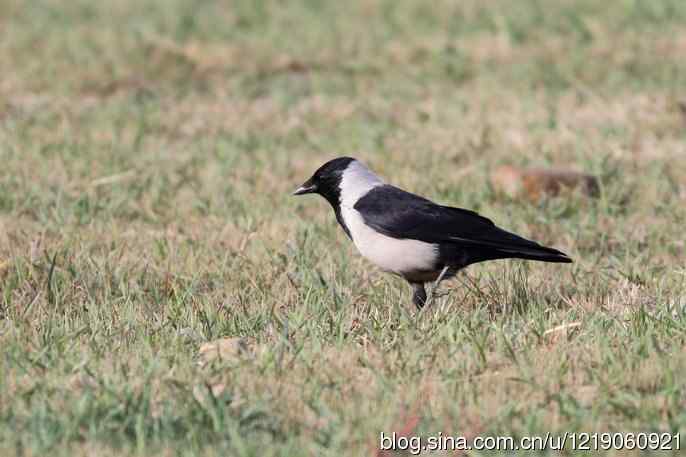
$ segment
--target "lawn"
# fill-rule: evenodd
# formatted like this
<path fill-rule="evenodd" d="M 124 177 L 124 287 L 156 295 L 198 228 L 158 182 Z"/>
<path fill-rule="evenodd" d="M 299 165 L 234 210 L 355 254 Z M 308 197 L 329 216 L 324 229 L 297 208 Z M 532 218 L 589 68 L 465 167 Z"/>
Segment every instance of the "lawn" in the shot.
<path fill-rule="evenodd" d="M 572 432 L 686 432 L 686 209 L 686 2 L 682 0 L 440 0 L 272 1 L 167 0 L 0 0 L 0 456 L 376 456 L 381 432 L 425 436 L 526 436 Z M 355 155 L 393 184 L 443 203 L 477 210 L 505 228 L 570 254 L 572 265 L 500 261 L 472 266 L 442 287 L 444 293 L 431 308 L 417 313 L 405 281 L 376 270 L 357 254 L 322 198 L 289 196 L 323 162 L 339 155 Z M 489 172 L 501 165 L 562 166 L 596 175 L 601 181 L 597 199 L 573 192 L 534 201 L 505 197 L 491 188 Z M 235 346 L 215 357 L 206 343 L 229 337 Z"/>

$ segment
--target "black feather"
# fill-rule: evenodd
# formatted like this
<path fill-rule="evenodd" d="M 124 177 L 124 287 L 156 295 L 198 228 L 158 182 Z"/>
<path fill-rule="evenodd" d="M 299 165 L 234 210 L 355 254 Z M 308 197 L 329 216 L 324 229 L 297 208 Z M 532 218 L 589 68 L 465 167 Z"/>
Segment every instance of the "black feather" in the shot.
<path fill-rule="evenodd" d="M 390 185 L 377 186 L 357 201 L 354 207 L 362 216 L 367 225 L 388 236 L 401 239 L 411 239 L 438 244 L 442 261 L 462 266 L 486 260 L 505 258 L 518 258 L 551 262 L 571 262 L 570 258 L 560 251 L 546 247 L 499 228 L 490 220 L 472 211 L 439 205 L 429 200 Z"/>

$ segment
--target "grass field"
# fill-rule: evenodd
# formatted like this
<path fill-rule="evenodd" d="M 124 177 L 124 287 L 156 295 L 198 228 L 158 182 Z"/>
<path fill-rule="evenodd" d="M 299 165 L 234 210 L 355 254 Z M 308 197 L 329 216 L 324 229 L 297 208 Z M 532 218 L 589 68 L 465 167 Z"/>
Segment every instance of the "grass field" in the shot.
<path fill-rule="evenodd" d="M 686 91 L 686 3 L 682 0 L 464 0 L 460 1 L 358 0 L 354 2 L 173 0 L 123 1 L 0 0 L 0 455 L 35 456 L 137 455 L 284 456 L 375 456 L 381 433 L 526 436 L 569 431 L 686 432 L 686 287 L 684 226 L 686 217 Z M 442 288 L 448 292 L 429 310 L 416 314 L 405 282 L 375 270 L 354 251 L 323 199 L 289 196 L 322 162 L 340 155 L 355 155 L 396 185 L 445 203 L 477 210 L 505 228 L 565 251 L 576 260 L 571 266 L 505 261 L 474 266 Z M 488 184 L 489 171 L 502 164 L 569 167 L 601 177 L 601 195 L 595 200 L 574 193 L 533 203 L 500 197 Z M 202 345 L 215 339 L 241 337 L 241 351 L 202 364 Z"/>

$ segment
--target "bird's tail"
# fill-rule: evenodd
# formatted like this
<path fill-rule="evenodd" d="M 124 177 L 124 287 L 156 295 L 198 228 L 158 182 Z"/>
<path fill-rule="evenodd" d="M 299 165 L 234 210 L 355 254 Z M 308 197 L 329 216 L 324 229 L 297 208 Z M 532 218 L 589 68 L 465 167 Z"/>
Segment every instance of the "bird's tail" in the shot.
<path fill-rule="evenodd" d="M 555 249 L 538 245 L 534 247 L 527 247 L 523 248 L 515 247 L 510 248 L 508 247 L 497 249 L 510 258 L 515 258 L 547 262 L 560 263 L 572 263 L 572 259 L 564 253 Z"/>
<path fill-rule="evenodd" d="M 556 249 L 543 246 L 533 241 L 521 237 L 517 235 L 494 226 L 489 231 L 483 232 L 477 237 L 470 239 L 460 238 L 459 243 L 464 246 L 468 246 L 476 249 L 479 254 L 473 256 L 476 258 L 482 257 L 486 260 L 492 259 L 515 258 L 547 262 L 564 263 L 572 263 L 572 259 L 564 253 Z M 481 261 L 481 259 L 475 261 Z"/>

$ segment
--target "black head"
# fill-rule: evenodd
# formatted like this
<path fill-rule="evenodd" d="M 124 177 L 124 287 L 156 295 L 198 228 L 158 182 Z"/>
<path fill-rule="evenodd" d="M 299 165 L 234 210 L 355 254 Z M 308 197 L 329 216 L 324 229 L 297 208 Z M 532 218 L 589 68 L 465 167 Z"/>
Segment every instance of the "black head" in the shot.
<path fill-rule="evenodd" d="M 345 170 L 355 159 L 348 157 L 340 157 L 327 162 L 323 165 L 304 183 L 295 191 L 293 195 L 301 195 L 311 193 L 316 193 L 321 195 L 334 206 L 339 205 L 340 190 L 340 186 L 342 175 Z"/>

